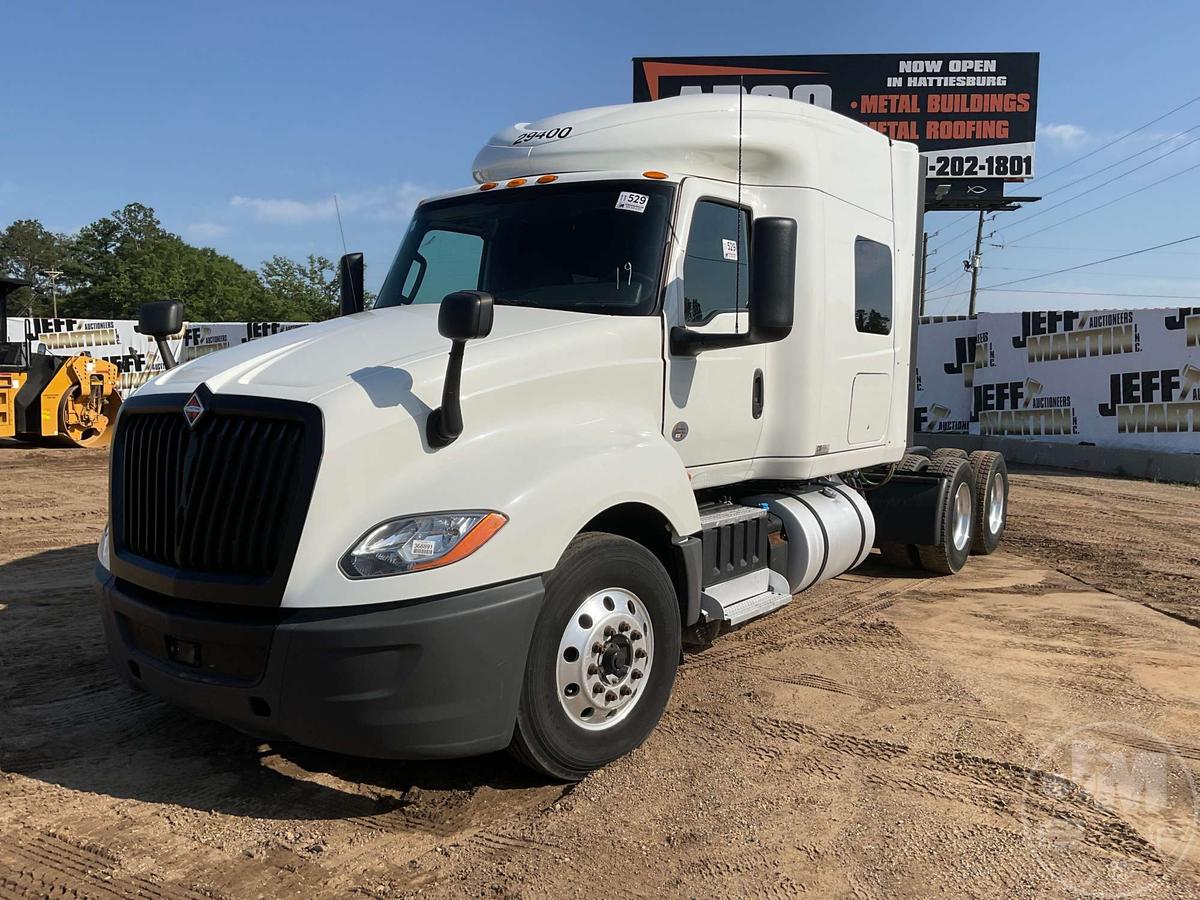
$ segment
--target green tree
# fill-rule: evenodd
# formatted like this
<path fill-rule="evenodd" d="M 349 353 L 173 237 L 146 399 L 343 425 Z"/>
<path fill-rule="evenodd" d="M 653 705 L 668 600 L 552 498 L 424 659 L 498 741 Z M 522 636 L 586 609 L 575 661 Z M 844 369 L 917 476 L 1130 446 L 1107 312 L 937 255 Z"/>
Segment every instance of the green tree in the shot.
<path fill-rule="evenodd" d="M 262 263 L 260 277 L 267 292 L 297 321 L 319 321 L 336 316 L 339 310 L 339 278 L 335 264 L 323 256 L 309 254 L 306 262 L 300 262 L 278 255 Z"/>
<path fill-rule="evenodd" d="M 28 310 L 37 315 L 49 314 L 52 305 L 49 296 L 49 280 L 41 273 L 62 268 L 67 254 L 68 238 L 49 231 L 36 219 L 16 220 L 0 233 L 0 268 L 5 274 L 32 282 L 33 289 L 24 288 L 9 296 L 9 310 L 14 315 Z"/>
<path fill-rule="evenodd" d="M 164 229 L 152 209 L 135 202 L 84 227 L 72 242 L 70 252 L 63 267 L 72 286 L 69 305 L 71 314 L 83 317 L 135 318 L 142 302 L 159 299 L 175 299 L 184 302 L 186 318 L 193 321 L 276 319 L 285 308 L 267 292 L 254 272 L 210 248 L 196 248 Z"/>

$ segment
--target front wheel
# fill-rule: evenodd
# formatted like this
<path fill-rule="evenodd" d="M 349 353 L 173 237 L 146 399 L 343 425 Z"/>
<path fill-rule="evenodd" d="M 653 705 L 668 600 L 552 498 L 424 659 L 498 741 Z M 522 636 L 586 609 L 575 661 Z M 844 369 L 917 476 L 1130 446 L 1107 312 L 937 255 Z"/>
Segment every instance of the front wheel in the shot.
<path fill-rule="evenodd" d="M 588 533 L 574 538 L 554 571 L 546 577 L 545 601 L 531 641 L 511 752 L 525 764 L 557 779 L 574 781 L 633 750 L 645 740 L 660 719 L 669 698 L 679 661 L 681 634 L 679 608 L 672 582 L 656 556 L 634 541 L 610 534 Z"/>

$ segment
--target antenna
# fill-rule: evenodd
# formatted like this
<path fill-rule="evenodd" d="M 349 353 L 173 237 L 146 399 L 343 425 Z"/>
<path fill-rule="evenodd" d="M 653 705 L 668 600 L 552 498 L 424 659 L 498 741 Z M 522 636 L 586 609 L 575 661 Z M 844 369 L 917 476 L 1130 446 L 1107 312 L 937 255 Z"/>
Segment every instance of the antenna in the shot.
<path fill-rule="evenodd" d="M 743 116 L 744 75 L 739 74 L 738 133 L 737 180 L 736 241 L 737 253 L 741 255 L 741 225 L 743 217 L 742 205 L 742 140 Z M 740 280 L 741 258 L 735 260 L 735 334 L 740 334 Z"/>
<path fill-rule="evenodd" d="M 340 211 L 340 208 L 336 192 L 333 197 L 340 235 L 344 254 L 348 253 Z"/>

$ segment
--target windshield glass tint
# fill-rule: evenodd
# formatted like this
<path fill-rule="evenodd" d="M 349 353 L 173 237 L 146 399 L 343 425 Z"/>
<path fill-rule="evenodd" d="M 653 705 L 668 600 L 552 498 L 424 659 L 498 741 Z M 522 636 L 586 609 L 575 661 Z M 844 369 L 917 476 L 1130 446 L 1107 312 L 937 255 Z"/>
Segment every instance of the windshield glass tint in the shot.
<path fill-rule="evenodd" d="M 648 314 L 655 308 L 674 187 L 668 184 L 639 181 L 607 181 L 502 189 L 420 205 L 375 304 L 377 308 L 413 303 L 436 303 L 453 290 L 482 290 L 493 294 L 497 303 L 626 315 Z"/>

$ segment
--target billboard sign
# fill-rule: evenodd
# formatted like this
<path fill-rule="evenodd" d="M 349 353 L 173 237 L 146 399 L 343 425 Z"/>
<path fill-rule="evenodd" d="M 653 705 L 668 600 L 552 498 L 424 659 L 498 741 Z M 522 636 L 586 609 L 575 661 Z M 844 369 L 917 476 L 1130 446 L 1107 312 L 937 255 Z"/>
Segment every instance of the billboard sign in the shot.
<path fill-rule="evenodd" d="M 634 102 L 695 93 L 738 92 L 740 84 L 749 94 L 776 96 L 812 103 L 857 120 L 894 139 L 917 143 L 926 161 L 928 176 L 938 179 L 1026 179 L 1033 176 L 1039 53 L 1033 53 L 969 54 L 872 54 L 634 58 Z"/>

